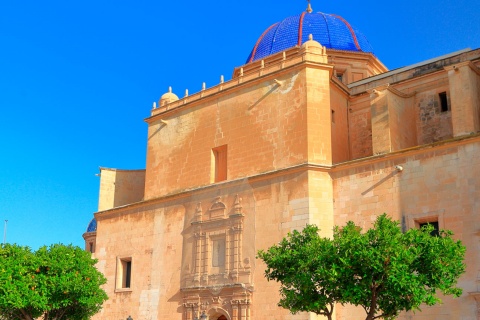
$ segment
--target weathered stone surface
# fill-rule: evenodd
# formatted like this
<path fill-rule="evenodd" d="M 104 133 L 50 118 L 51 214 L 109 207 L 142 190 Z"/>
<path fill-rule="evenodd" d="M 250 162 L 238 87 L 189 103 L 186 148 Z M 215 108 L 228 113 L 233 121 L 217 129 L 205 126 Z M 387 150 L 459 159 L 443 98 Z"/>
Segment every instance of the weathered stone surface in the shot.
<path fill-rule="evenodd" d="M 388 72 L 373 55 L 359 52 L 339 52 L 312 45 L 290 49 L 235 69 L 233 79 L 184 98 L 166 100 L 148 117 L 147 163 L 145 171 L 102 169 L 96 233 L 85 234 L 86 244 L 96 242 L 95 257 L 99 259 L 98 267 L 107 277 L 106 290 L 110 298 L 95 319 L 125 319 L 129 314 L 135 319 L 165 319 L 192 320 L 204 310 L 211 320 L 223 316 L 231 320 L 274 319 L 322 319 L 306 313 L 294 315 L 278 307 L 278 283 L 265 281 L 263 263 L 255 258 L 257 251 L 272 246 L 293 230 L 300 230 L 307 224 L 319 224 L 323 236 L 331 236 L 334 225 L 343 225 L 350 219 L 368 229 L 379 214 L 384 212 L 401 221 L 404 228 L 414 228 L 426 221 L 438 221 L 441 228 L 451 229 L 467 246 L 467 272 L 459 281 L 465 292 L 459 299 L 446 299 L 443 305 L 425 309 L 422 313 L 401 315 L 403 319 L 473 319 L 477 317 L 475 294 L 480 291 L 477 275 L 480 271 L 478 247 L 480 200 L 480 138 L 478 134 L 480 89 L 479 73 L 480 49 L 418 67 Z M 119 278 L 122 259 L 131 261 L 131 287 L 119 287 Z M 215 160 L 215 150 L 226 150 L 225 179 L 220 181 L 214 177 L 220 162 Z M 356 318 L 361 311 L 348 307 L 336 306 L 336 320 Z M 441 112 L 438 96 L 446 91 L 452 111 Z"/>

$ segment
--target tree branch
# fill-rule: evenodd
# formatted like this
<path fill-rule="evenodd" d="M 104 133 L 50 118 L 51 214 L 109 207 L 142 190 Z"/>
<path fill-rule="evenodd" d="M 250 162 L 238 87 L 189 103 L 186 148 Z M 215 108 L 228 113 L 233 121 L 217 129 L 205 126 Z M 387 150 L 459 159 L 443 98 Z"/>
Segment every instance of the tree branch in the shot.
<path fill-rule="evenodd" d="M 25 320 L 35 320 L 30 316 L 32 315 L 30 315 L 22 309 L 20 309 L 20 311 L 22 314 Z"/>
<path fill-rule="evenodd" d="M 366 320 L 376 319 L 374 318 L 375 314 L 377 302 L 377 296 L 376 287 L 374 284 L 374 287 L 372 291 L 372 296 L 370 304 L 369 312 L 368 312 Z"/>

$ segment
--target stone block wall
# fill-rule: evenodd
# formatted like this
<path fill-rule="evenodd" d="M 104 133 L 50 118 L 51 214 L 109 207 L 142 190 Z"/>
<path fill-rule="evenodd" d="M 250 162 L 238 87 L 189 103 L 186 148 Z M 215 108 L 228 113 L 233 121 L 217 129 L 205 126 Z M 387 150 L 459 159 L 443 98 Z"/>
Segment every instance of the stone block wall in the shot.
<path fill-rule="evenodd" d="M 357 111 L 350 111 L 349 118 L 349 131 L 350 137 L 351 159 L 356 159 L 366 157 L 373 155 L 372 130 L 372 124 L 370 108 L 368 104 L 368 108 L 364 107 Z"/>
<path fill-rule="evenodd" d="M 271 78 L 262 82 L 236 88 L 235 92 L 212 97 L 196 105 L 162 116 L 162 120 L 169 121 L 167 126 L 160 122 L 158 116 L 152 119 L 149 128 L 149 139 L 147 155 L 147 174 L 145 190 L 146 199 L 151 199 L 158 196 L 204 185 L 209 185 L 211 181 L 212 148 L 227 145 L 227 179 L 231 180 L 261 172 L 265 172 L 300 163 L 307 157 L 307 140 L 299 137 L 306 137 L 307 130 L 306 117 L 306 104 L 305 71 L 296 70 L 282 76 L 277 76 L 277 80 L 286 82 L 280 87 Z"/>
<path fill-rule="evenodd" d="M 122 170 L 106 168 L 100 168 L 100 181 L 99 202 L 98 209 L 99 211 L 106 210 L 116 207 L 138 202 L 143 200 L 145 180 L 145 170 Z"/>
<path fill-rule="evenodd" d="M 473 310 L 477 305 L 470 293 L 478 291 L 478 283 L 471 280 L 478 278 L 480 257 L 478 253 L 480 222 L 478 199 L 480 195 L 480 152 L 480 138 L 476 137 L 469 140 L 464 140 L 452 145 L 421 149 L 389 156 L 368 162 L 361 162 L 340 168 L 332 173 L 335 204 L 334 209 L 335 224 L 340 226 L 351 220 L 366 229 L 370 228 L 377 216 L 385 212 L 390 216 L 402 222 L 402 227 L 406 229 L 418 227 L 418 221 L 424 222 L 430 219 L 437 219 L 441 229 L 453 230 L 456 238 L 462 241 L 467 247 L 466 259 L 467 271 L 460 279 L 458 284 L 465 290 L 461 298 L 456 299 L 448 298 L 446 304 L 428 308 L 424 312 L 415 314 L 415 319 L 454 319 L 471 316 Z M 337 320 L 350 319 L 348 315 L 355 312 L 348 307 L 337 314 Z M 395 165 L 402 165 L 403 171 L 396 170 Z M 410 319 L 407 314 L 401 319 Z"/>
<path fill-rule="evenodd" d="M 142 205 L 115 209 L 97 214 L 99 232 L 95 257 L 99 259 L 98 268 L 107 278 L 106 290 L 109 296 L 103 310 L 93 319 L 122 319 L 130 315 L 135 319 L 193 319 L 194 314 L 205 310 L 210 316 L 226 314 L 233 319 L 266 319 L 274 312 L 277 319 L 310 319 L 308 314 L 290 315 L 288 311 L 277 307 L 279 296 L 277 283 L 267 281 L 264 276 L 265 265 L 255 257 L 258 250 L 265 249 L 278 242 L 290 232 L 303 229 L 306 224 L 321 224 L 324 235 L 330 235 L 333 227 L 331 178 L 327 172 L 292 172 L 286 174 L 247 179 L 190 192 L 179 198 L 150 201 Z M 219 271 L 212 267 L 212 239 L 223 234 L 227 237 L 226 262 L 225 271 Z M 119 262 L 123 259 L 129 259 L 132 263 L 131 288 L 118 288 Z M 202 248 L 197 245 L 198 237 L 204 237 Z M 242 311 L 250 315 L 246 318 L 239 318 Z M 235 303 L 246 300 L 242 305 Z"/>

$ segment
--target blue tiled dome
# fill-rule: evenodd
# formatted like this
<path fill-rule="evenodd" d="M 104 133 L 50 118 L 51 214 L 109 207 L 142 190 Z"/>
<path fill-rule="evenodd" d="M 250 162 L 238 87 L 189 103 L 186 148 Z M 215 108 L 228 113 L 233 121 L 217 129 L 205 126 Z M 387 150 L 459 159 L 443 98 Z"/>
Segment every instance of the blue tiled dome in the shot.
<path fill-rule="evenodd" d="M 289 17 L 280 22 L 276 23 L 267 29 L 260 37 L 256 43 L 247 60 L 247 63 L 264 58 L 269 55 L 297 46 L 301 46 L 304 42 L 308 41 L 309 34 L 312 34 L 314 40 L 319 42 L 327 48 L 341 50 L 368 52 L 373 53 L 373 49 L 367 39 L 359 30 L 352 26 L 344 19 L 337 15 L 318 12 L 308 12 L 306 11 L 298 15 Z"/>
<path fill-rule="evenodd" d="M 97 228 L 97 222 L 95 218 L 93 218 L 90 222 L 87 228 L 87 231 L 85 232 L 96 232 Z"/>

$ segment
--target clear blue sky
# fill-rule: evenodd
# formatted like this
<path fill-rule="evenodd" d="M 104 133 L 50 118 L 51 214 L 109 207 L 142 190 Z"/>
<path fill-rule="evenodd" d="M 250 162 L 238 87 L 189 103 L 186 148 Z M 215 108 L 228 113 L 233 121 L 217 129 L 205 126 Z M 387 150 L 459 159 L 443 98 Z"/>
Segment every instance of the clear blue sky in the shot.
<path fill-rule="evenodd" d="M 305 10 L 307 2 L 303 0 L 183 1 L 156 1 L 150 0 L 124 1 L 115 0 L 49 1 L 26 0 L 22 1 L 1 1 L 0 9 L 0 242 L 3 238 L 4 220 L 8 219 L 7 241 L 36 248 L 58 242 L 83 246 L 82 235 L 97 208 L 99 179 L 96 175 L 99 166 L 124 169 L 145 168 L 146 136 L 147 127 L 143 120 L 148 116 L 153 103 L 170 87 L 181 97 L 187 87 L 191 93 L 199 91 L 203 81 L 208 87 L 218 84 L 220 75 L 230 79 L 233 68 L 244 63 L 257 39 L 266 28 L 277 21 Z M 391 70 L 469 47 L 473 49 L 480 47 L 480 1 L 476 0 L 407 0 L 394 2 L 364 1 L 327 1 L 311 0 L 314 11 L 339 14 L 367 36 L 380 60 Z"/>

